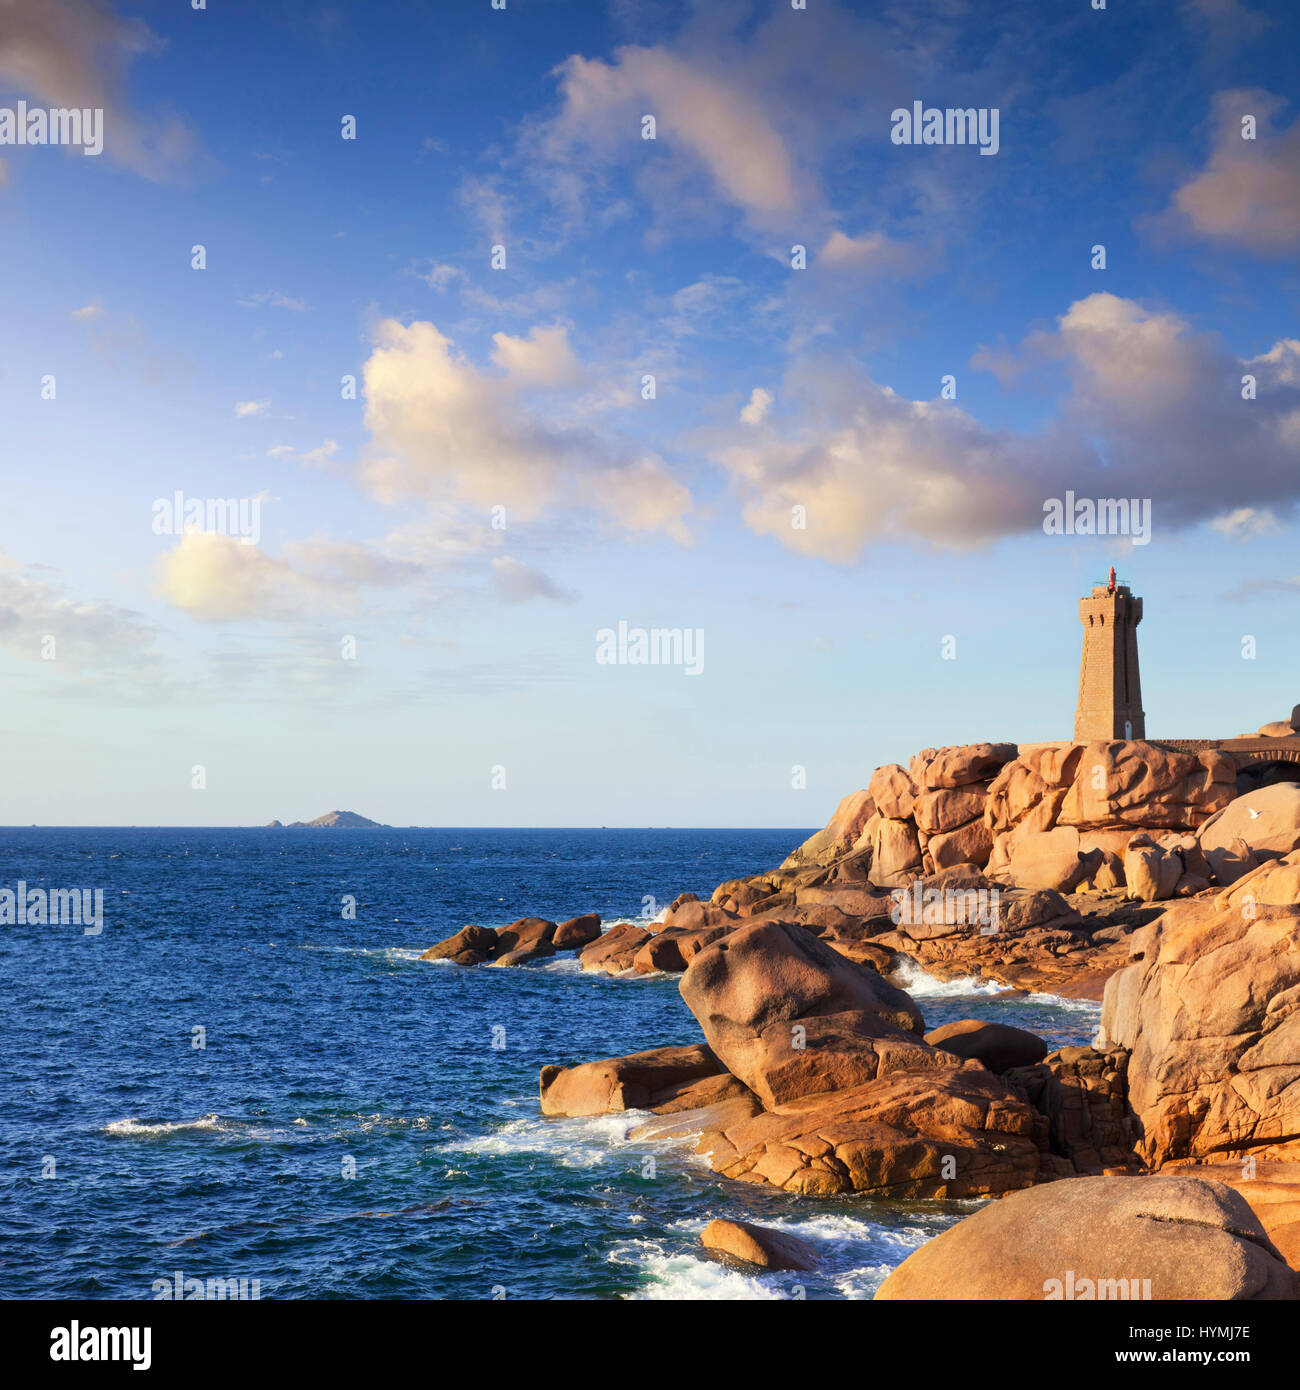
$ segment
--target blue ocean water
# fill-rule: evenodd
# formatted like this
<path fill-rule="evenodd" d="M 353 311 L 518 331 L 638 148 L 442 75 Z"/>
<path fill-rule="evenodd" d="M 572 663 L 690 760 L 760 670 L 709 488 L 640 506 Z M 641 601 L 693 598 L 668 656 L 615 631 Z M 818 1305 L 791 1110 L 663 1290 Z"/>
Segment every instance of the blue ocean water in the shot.
<path fill-rule="evenodd" d="M 153 1298 L 155 1280 L 257 1279 L 261 1298 L 868 1298 L 888 1270 L 974 1204 L 805 1199 L 717 1177 L 685 1147 L 626 1143 L 636 1115 L 545 1120 L 536 1101 L 538 1069 L 701 1038 L 672 978 L 583 975 L 569 956 L 512 971 L 418 962 L 418 953 L 470 920 L 496 926 L 526 914 L 561 919 L 592 909 L 611 922 L 777 863 L 809 832 L 698 830 L 231 830 L 0 829 L 0 887 L 103 888 L 104 931 L 92 936 L 75 926 L 1 926 L 0 1297 Z M 916 972 L 910 979 L 928 1025 L 982 1015 L 1033 1028 L 1056 1046 L 1090 1040 L 1098 1007 L 1043 998 L 1001 1000 L 968 983 L 939 985 Z M 704 1257 L 697 1234 L 716 1215 L 777 1224 L 817 1244 L 826 1262 L 818 1274 L 748 1276 Z"/>

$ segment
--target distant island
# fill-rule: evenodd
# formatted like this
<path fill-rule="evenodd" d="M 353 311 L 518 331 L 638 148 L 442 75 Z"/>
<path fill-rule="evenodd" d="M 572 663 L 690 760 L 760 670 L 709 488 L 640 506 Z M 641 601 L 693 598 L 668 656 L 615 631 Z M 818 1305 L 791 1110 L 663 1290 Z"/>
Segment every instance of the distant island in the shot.
<path fill-rule="evenodd" d="M 391 828 L 350 811 L 335 810 L 308 822 L 296 821 L 286 825 L 276 819 L 272 821 L 264 828 Z"/>

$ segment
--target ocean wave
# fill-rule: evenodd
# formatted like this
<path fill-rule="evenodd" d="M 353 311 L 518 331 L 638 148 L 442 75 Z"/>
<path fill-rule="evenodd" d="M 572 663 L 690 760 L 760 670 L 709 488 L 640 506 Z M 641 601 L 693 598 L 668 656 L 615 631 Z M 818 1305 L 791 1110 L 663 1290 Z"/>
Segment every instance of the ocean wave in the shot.
<path fill-rule="evenodd" d="M 118 1138 L 153 1139 L 188 1133 L 214 1133 L 233 1139 L 269 1142 L 289 1142 L 299 1138 L 292 1129 L 259 1124 L 247 1121 L 228 1119 L 214 1113 L 189 1120 L 165 1121 L 148 1121 L 130 1117 L 111 1122 L 100 1129 L 99 1133 Z"/>
<path fill-rule="evenodd" d="M 805 1296 L 797 1291 L 812 1284 L 833 1287 L 843 1298 L 870 1300 L 883 1281 L 907 1256 L 983 1203 L 960 1203 L 961 1210 L 917 1213 L 901 1225 L 890 1225 L 843 1213 L 813 1213 L 764 1219 L 762 1225 L 800 1238 L 814 1247 L 821 1262 L 819 1270 L 807 1272 L 776 1271 L 748 1273 L 698 1250 L 667 1248 L 662 1240 L 633 1240 L 615 1248 L 608 1257 L 611 1262 L 637 1264 L 646 1283 L 629 1298 L 651 1300 L 782 1300 Z M 669 1233 L 697 1245 L 706 1222 L 687 1218 L 670 1226 Z"/>
<path fill-rule="evenodd" d="M 220 1118 L 215 1113 L 192 1120 L 161 1122 L 146 1122 L 131 1117 L 109 1123 L 101 1128 L 101 1133 L 118 1137 L 157 1137 L 169 1134 L 191 1131 L 218 1131 L 221 1127 Z"/>
<path fill-rule="evenodd" d="M 578 957 L 574 954 L 566 956 L 557 956 L 547 960 L 539 969 L 549 973 L 572 974 L 582 974 L 582 968 Z"/>
<path fill-rule="evenodd" d="M 1026 1002 L 1053 1007 L 1068 1012 L 1093 1016 L 1099 1019 L 1103 1008 L 1102 1002 L 1090 999 L 1066 997 L 1048 993 L 1035 992 L 1028 995 Z"/>
<path fill-rule="evenodd" d="M 440 1147 L 439 1152 L 499 1156 L 537 1154 L 552 1158 L 565 1167 L 594 1167 L 606 1161 L 619 1147 L 628 1146 L 628 1135 L 635 1127 L 654 1117 L 647 1111 L 630 1110 L 609 1114 L 586 1117 L 529 1118 L 510 1121 L 494 1132 L 457 1139 Z"/>
<path fill-rule="evenodd" d="M 931 975 L 910 957 L 903 957 L 889 977 L 892 982 L 918 998 L 976 997 L 997 995 L 1011 987 L 1002 983 L 973 976 L 965 976 L 947 980 L 941 980 Z"/>
<path fill-rule="evenodd" d="M 410 948 L 389 946 L 375 947 L 341 946 L 304 943 L 300 949 L 342 954 L 357 955 L 407 963 L 419 960 L 424 948 L 414 947 Z"/>
<path fill-rule="evenodd" d="M 607 1257 L 611 1263 L 637 1265 L 646 1281 L 640 1288 L 624 1297 L 638 1301 L 780 1301 L 793 1297 L 776 1280 L 779 1276 L 748 1275 L 709 1258 L 684 1252 L 668 1253 L 659 1242 L 639 1240 L 614 1248 Z"/>

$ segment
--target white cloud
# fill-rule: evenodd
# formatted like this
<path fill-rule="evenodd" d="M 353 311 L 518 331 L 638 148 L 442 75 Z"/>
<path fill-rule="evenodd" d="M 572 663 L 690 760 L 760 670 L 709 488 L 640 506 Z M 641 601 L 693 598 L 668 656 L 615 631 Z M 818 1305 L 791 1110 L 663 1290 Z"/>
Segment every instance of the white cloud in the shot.
<path fill-rule="evenodd" d="M 1229 538 L 1243 540 L 1277 533 L 1282 529 L 1275 514 L 1268 508 L 1240 507 L 1211 520 L 1210 525 Z"/>
<path fill-rule="evenodd" d="M 388 504 L 410 496 L 440 503 L 450 497 L 485 509 L 500 504 L 515 518 L 531 519 L 553 504 L 598 510 L 629 529 L 661 529 L 685 541 L 684 517 L 691 510 L 691 497 L 656 453 L 573 421 L 573 399 L 552 401 L 555 392 L 578 385 L 585 375 L 563 328 L 534 329 L 527 339 L 495 334 L 492 358 L 501 375 L 492 375 L 471 364 L 455 344 L 427 320 L 404 325 L 390 318 L 379 325 L 371 354 L 364 367 L 366 424 L 372 438 L 362 457 L 361 477 L 369 492 Z"/>
<path fill-rule="evenodd" d="M 125 73 L 137 55 L 158 53 L 164 46 L 143 21 L 119 16 L 105 0 L 40 0 L 36 4 L 7 0 L 0 7 L 0 83 L 12 91 L 56 107 L 103 108 L 105 149 L 109 156 L 136 173 L 152 179 L 162 178 L 189 157 L 194 144 L 191 132 L 180 121 L 150 122 L 135 109 L 125 96 Z"/>
<path fill-rule="evenodd" d="M 560 89 L 564 107 L 548 133 L 553 153 L 570 144 L 600 148 L 641 141 L 641 115 L 653 112 L 657 123 L 656 139 L 695 158 L 709 174 L 719 192 L 736 206 L 760 216 L 794 210 L 800 195 L 800 179 L 791 153 L 771 122 L 770 111 L 754 88 L 724 69 L 691 60 L 662 48 L 626 47 L 618 50 L 612 63 L 573 55 L 561 66 Z"/>
<path fill-rule="evenodd" d="M 950 401 L 910 401 L 851 366 L 805 360 L 790 370 L 779 395 L 783 408 L 780 421 L 747 422 L 715 442 L 714 455 L 737 483 L 747 524 L 798 551 L 848 563 L 869 543 L 901 539 L 958 549 L 1042 528 L 1044 502 L 1071 490 L 1083 497 L 1142 496 L 1153 498 L 1154 527 L 1180 527 L 1210 520 L 1237 509 L 1289 509 L 1300 496 L 1300 392 L 1294 382 L 1300 351 L 1284 342 L 1251 362 L 1261 385 L 1257 401 L 1241 400 L 1242 363 L 1213 335 L 1194 332 L 1182 319 L 1106 293 L 1072 303 L 1053 333 L 1034 335 L 1024 347 L 1030 359 L 1063 365 L 1071 384 L 1057 419 L 1040 434 L 990 429 Z M 806 508 L 807 528 L 791 525 L 795 507 Z"/>
<path fill-rule="evenodd" d="M 430 261 L 427 270 L 415 272 L 430 288 L 443 291 L 455 280 L 464 276 L 464 272 L 456 266 Z"/>
<path fill-rule="evenodd" d="M 1278 97 L 1257 91 L 1223 91 L 1214 99 L 1215 131 L 1212 153 L 1206 167 L 1176 190 L 1172 205 L 1194 232 L 1212 240 L 1268 254 L 1279 254 L 1300 246 L 1300 119 L 1281 132 L 1272 130 L 1269 119 L 1284 105 Z M 1254 140 L 1243 139 L 1242 117 L 1253 116 L 1257 126 Z"/>
<path fill-rule="evenodd" d="M 159 556 L 155 566 L 155 593 L 175 608 L 202 622 L 277 620 L 304 617 L 316 611 L 354 610 L 361 590 L 368 588 L 392 588 L 419 580 L 429 569 L 425 564 L 390 553 L 385 544 L 339 541 L 319 536 L 286 544 L 279 558 L 237 537 L 213 532 L 194 531 L 185 533 L 174 546 Z"/>
<path fill-rule="evenodd" d="M 245 418 L 263 414 L 269 409 L 271 403 L 269 399 L 251 400 L 237 402 L 235 406 L 235 414 L 237 418 Z"/>
<path fill-rule="evenodd" d="M 335 440 L 326 438 L 318 448 L 308 451 L 301 456 L 304 462 L 318 466 L 322 466 L 332 461 L 337 454 L 339 446 Z"/>
<path fill-rule="evenodd" d="M 838 270 L 850 270 L 869 273 L 899 272 L 915 264 L 915 253 L 909 248 L 878 232 L 854 238 L 836 229 L 829 235 L 816 260 L 819 265 Z"/>
<path fill-rule="evenodd" d="M 34 577 L 9 558 L 0 555 L 0 646 L 25 660 L 46 662 L 53 679 L 67 670 L 77 674 L 120 670 L 139 674 L 154 665 L 156 657 L 152 649 L 154 631 L 138 613 L 114 605 L 68 597 L 45 580 Z M 46 656 L 48 639 L 53 639 L 53 657 Z"/>
<path fill-rule="evenodd" d="M 773 401 L 773 395 L 762 387 L 755 387 L 752 392 L 748 403 L 742 409 L 740 413 L 740 419 L 743 423 L 751 425 L 759 425 L 765 419 Z"/>

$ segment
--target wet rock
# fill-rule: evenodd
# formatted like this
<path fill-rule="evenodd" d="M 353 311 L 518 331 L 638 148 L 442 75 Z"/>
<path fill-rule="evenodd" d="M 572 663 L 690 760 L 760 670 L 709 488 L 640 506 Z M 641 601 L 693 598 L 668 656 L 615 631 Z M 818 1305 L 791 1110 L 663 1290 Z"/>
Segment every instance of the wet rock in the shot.
<path fill-rule="evenodd" d="M 728 1255 L 735 1259 L 767 1269 L 778 1270 L 809 1271 L 817 1268 L 820 1262 L 815 1251 L 807 1242 L 784 1232 L 742 1221 L 714 1219 L 701 1234 L 701 1242 L 705 1247 Z"/>
<path fill-rule="evenodd" d="M 556 950 L 579 949 L 600 937 L 601 931 L 601 917 L 594 912 L 573 918 L 557 926 L 552 940 Z"/>
<path fill-rule="evenodd" d="M 655 1048 L 621 1057 L 609 1058 L 565 1068 L 555 1065 L 544 1066 L 539 1076 L 542 1114 L 557 1116 L 583 1116 L 647 1108 L 677 1098 L 684 1086 L 702 1079 L 721 1076 L 724 1070 L 715 1055 L 704 1045 Z"/>
<path fill-rule="evenodd" d="M 418 959 L 425 960 L 435 960 L 446 959 L 460 965 L 479 965 L 497 955 L 500 944 L 497 933 L 491 929 L 476 925 L 467 925 L 452 936 L 426 950 Z"/>

